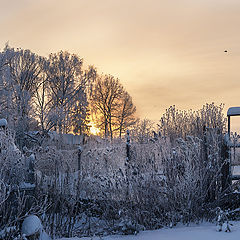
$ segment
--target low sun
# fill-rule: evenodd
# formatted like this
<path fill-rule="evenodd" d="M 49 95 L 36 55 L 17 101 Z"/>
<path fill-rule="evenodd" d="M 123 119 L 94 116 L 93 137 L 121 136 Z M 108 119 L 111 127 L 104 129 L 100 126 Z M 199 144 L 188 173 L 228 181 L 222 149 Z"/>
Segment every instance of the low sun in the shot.
<path fill-rule="evenodd" d="M 95 124 L 92 122 L 90 122 L 90 127 L 91 125 L 90 129 L 90 133 L 93 135 L 99 135 L 97 134 L 101 131 L 96 127 L 95 128 Z"/>

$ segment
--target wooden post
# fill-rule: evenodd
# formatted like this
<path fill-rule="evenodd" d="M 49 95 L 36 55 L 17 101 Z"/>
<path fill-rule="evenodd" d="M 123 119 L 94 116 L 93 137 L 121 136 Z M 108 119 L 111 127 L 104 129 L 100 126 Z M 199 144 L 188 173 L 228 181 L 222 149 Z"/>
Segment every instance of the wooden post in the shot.
<path fill-rule="evenodd" d="M 78 148 L 78 171 L 82 170 L 81 169 L 81 160 L 82 148 L 80 145 Z"/>
<path fill-rule="evenodd" d="M 228 133 L 225 137 L 222 148 L 222 157 L 223 163 L 221 171 L 222 178 L 221 176 L 222 187 L 222 191 L 224 191 L 229 188 L 230 191 L 231 182 L 231 178 L 230 163 L 230 151 L 229 142 L 230 140 L 229 135 Z"/>
<path fill-rule="evenodd" d="M 230 130 L 231 132 L 230 125 L 230 116 L 228 116 L 228 131 L 224 138 L 222 150 L 222 154 L 223 164 L 221 171 L 222 177 L 221 176 L 222 187 L 222 191 L 224 191 L 229 188 L 230 191 L 231 181 L 231 152 L 230 154 L 231 149 L 229 145 L 230 145 L 230 134 L 231 136 Z"/>
<path fill-rule="evenodd" d="M 228 134 L 230 140 L 230 116 L 228 116 Z"/>
<path fill-rule="evenodd" d="M 207 169 L 209 168 L 209 162 L 210 160 L 208 154 L 208 145 L 210 141 L 211 143 L 210 135 L 207 131 L 208 128 L 204 125 L 203 128 L 203 146 L 204 156 L 203 154 L 204 160 L 204 166 L 209 173 L 207 174 L 206 185 L 206 186 L 208 190 L 207 194 L 206 199 L 207 202 L 211 202 L 214 201 L 215 197 L 215 195 L 216 183 L 212 182 L 213 180 L 212 178 L 214 177 L 211 169 Z M 210 132 L 213 129 L 209 129 Z"/>
<path fill-rule="evenodd" d="M 126 164 L 125 162 L 126 170 L 126 182 L 127 186 L 126 197 L 127 201 L 129 200 L 130 192 L 130 184 L 129 180 L 130 174 L 130 133 L 128 129 L 127 131 L 126 147 Z"/>
<path fill-rule="evenodd" d="M 28 176 L 28 182 L 32 184 L 35 184 L 35 155 L 33 154 L 32 153 L 29 157 Z"/>
<path fill-rule="evenodd" d="M 130 134 L 129 130 L 127 130 L 127 134 L 126 149 L 127 159 L 125 160 L 130 161 Z"/>

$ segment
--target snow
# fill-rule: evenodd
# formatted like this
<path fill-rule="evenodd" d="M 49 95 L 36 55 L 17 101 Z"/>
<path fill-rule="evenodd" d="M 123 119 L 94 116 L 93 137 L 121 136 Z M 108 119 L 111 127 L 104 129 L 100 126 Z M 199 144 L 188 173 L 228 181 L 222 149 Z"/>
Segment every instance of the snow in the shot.
<path fill-rule="evenodd" d="M 151 231 L 143 231 L 136 235 L 122 236 L 109 236 L 105 237 L 81 238 L 62 238 L 58 240 L 238 240 L 240 236 L 240 222 L 232 222 L 233 226 L 231 228 L 231 232 L 219 232 L 215 229 L 217 229 L 216 224 L 207 223 L 203 223 L 198 225 L 186 226 L 182 226 Z M 224 226 L 223 229 L 224 231 Z"/>
<path fill-rule="evenodd" d="M 31 216 L 26 217 L 23 222 L 22 227 L 22 233 L 26 235 L 27 236 L 33 235 L 35 233 L 41 230 L 42 230 L 43 227 L 41 222 L 39 218 L 38 217 L 34 215 L 29 215 Z"/>
<path fill-rule="evenodd" d="M 39 240 L 51 240 L 51 239 L 43 229 L 43 227 L 41 221 L 38 217 L 34 215 L 29 215 L 31 216 L 26 217 L 23 222 L 22 225 L 22 232 L 23 236 L 30 236 L 38 232 L 40 233 L 40 235 Z"/>
<path fill-rule="evenodd" d="M 240 107 L 230 107 L 227 112 L 227 116 L 235 116 L 240 115 Z"/>
<path fill-rule="evenodd" d="M 240 175 L 240 166 L 239 165 L 237 166 L 233 166 L 233 167 L 232 170 L 233 168 L 232 173 L 234 175 Z"/>
<path fill-rule="evenodd" d="M 7 125 L 7 120 L 5 119 L 0 119 L 0 127 L 6 127 Z"/>
<path fill-rule="evenodd" d="M 25 182 L 21 182 L 19 185 L 20 189 L 30 189 L 28 190 L 33 189 L 35 188 L 35 184 L 33 184 Z"/>

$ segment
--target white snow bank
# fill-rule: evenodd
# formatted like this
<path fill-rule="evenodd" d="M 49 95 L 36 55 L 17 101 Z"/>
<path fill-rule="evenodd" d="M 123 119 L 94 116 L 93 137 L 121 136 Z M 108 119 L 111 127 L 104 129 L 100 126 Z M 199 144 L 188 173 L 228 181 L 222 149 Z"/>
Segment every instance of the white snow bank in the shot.
<path fill-rule="evenodd" d="M 135 236 L 131 235 L 127 236 L 110 236 L 99 238 L 100 237 L 86 238 L 62 238 L 58 240 L 101 240 L 99 239 L 106 240 L 239 240 L 240 236 L 240 222 L 232 222 L 233 226 L 231 228 L 231 232 L 216 232 L 216 224 L 204 223 L 199 225 L 189 226 L 190 227 L 183 226 L 177 227 L 170 229 L 163 229 L 152 231 L 147 231 L 141 232 Z"/>

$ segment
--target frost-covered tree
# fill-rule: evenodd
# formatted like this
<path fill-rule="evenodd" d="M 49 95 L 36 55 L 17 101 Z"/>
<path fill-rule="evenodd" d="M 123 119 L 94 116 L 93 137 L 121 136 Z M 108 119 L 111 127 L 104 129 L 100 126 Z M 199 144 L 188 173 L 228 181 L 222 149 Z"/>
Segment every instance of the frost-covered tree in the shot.
<path fill-rule="evenodd" d="M 2 86 L 1 111 L 5 118 L 6 117 L 10 124 L 12 123 L 14 126 L 17 134 L 16 136 L 17 140 L 22 139 L 24 135 L 24 132 L 29 130 L 30 125 L 34 123 L 34 119 L 32 118 L 31 105 L 31 101 L 34 94 L 36 90 L 37 83 L 39 79 L 41 73 L 40 62 L 44 59 L 33 53 L 29 50 L 18 49 L 11 48 L 7 45 L 1 54 L 5 59 L 6 65 L 3 71 L 1 71 Z"/>
<path fill-rule="evenodd" d="M 73 131 L 75 134 L 79 134 L 81 135 L 85 133 L 88 133 L 89 129 L 89 111 L 87 97 L 86 93 L 82 92 L 79 92 L 78 100 L 75 103 L 72 109 L 71 122 L 73 130 Z"/>
<path fill-rule="evenodd" d="M 8 100 L 7 96 L 9 91 L 6 88 L 8 82 L 5 71 L 5 67 L 7 64 L 6 54 L 3 54 L 1 51 L 0 56 L 0 97 L 1 95 L 0 102 L 0 117 L 2 117 L 7 118 L 5 114 L 5 113 L 8 108 Z"/>
<path fill-rule="evenodd" d="M 88 92 L 92 82 L 95 78 L 96 72 L 94 68 L 92 67 L 84 71 L 83 68 L 83 60 L 79 56 L 62 51 L 55 54 L 50 54 L 49 58 L 48 63 L 45 67 L 45 71 L 50 90 L 51 114 L 53 120 L 52 123 L 57 131 L 60 133 L 66 133 L 72 130 L 72 125 L 71 123 L 73 114 L 77 112 L 79 118 L 85 118 L 88 106 L 87 99 L 85 95 Z M 84 123 L 83 119 L 82 119 L 82 123 Z M 78 111 L 75 109 L 78 108 Z M 76 129 L 76 122 L 75 127 Z"/>
<path fill-rule="evenodd" d="M 139 143 L 144 143 L 148 142 L 149 139 L 152 138 L 153 131 L 155 130 L 154 122 L 146 118 L 141 120 L 139 119 L 138 118 L 134 126 L 132 127 L 131 134 L 132 139 Z"/>

